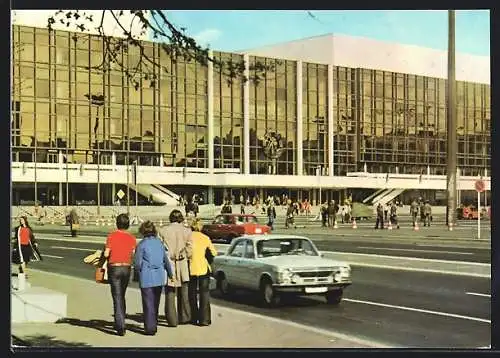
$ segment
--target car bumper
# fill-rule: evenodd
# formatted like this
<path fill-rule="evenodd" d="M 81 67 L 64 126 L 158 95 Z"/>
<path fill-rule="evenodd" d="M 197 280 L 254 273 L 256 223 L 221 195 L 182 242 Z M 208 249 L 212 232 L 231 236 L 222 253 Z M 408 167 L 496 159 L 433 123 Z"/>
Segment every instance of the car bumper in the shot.
<path fill-rule="evenodd" d="M 295 285 L 291 284 L 283 285 L 277 284 L 273 285 L 274 290 L 279 293 L 285 293 L 305 295 L 312 294 L 319 294 L 334 290 L 343 289 L 347 287 L 352 284 L 352 281 L 344 281 L 339 283 L 327 284 L 321 284 L 299 285 Z M 321 292 L 313 289 L 319 289 L 321 288 L 326 288 L 326 291 Z M 312 292 L 305 292 L 312 288 Z"/>

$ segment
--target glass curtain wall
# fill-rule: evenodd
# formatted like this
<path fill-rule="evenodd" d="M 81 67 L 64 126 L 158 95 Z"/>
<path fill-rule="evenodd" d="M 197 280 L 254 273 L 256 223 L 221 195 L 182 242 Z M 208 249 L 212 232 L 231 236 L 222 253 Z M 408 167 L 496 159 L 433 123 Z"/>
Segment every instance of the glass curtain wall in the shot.
<path fill-rule="evenodd" d="M 249 113 L 250 129 L 250 174 L 267 174 L 271 173 L 272 160 L 264 154 L 264 138 L 266 134 L 273 132 L 281 139 L 283 152 L 277 159 L 276 174 L 285 175 L 295 175 L 296 139 L 297 122 L 296 95 L 296 62 L 249 56 L 250 68 L 254 67 L 255 63 L 259 62 L 271 67 L 275 70 L 270 71 L 257 83 L 250 81 L 250 109 Z"/>

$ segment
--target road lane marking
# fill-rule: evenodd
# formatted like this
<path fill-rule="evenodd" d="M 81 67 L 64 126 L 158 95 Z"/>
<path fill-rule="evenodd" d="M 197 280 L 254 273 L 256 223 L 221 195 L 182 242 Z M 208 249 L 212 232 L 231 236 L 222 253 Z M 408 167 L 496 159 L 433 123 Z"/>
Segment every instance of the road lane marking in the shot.
<path fill-rule="evenodd" d="M 482 297 L 486 297 L 491 298 L 491 295 L 489 294 L 476 293 L 472 292 L 466 292 L 467 295 L 477 296 Z"/>
<path fill-rule="evenodd" d="M 358 246 L 358 248 L 363 249 L 385 250 L 390 251 L 399 251 L 418 252 L 439 253 L 449 254 L 466 255 L 473 255 L 473 253 L 465 252 L 449 251 L 433 250 L 415 249 L 395 248 L 372 247 L 361 246 Z"/>
<path fill-rule="evenodd" d="M 424 272 L 442 274 L 464 276 L 482 278 L 491 278 L 491 274 L 473 273 L 466 271 L 456 271 L 440 270 L 420 268 L 416 268 L 405 266 L 399 266 L 387 264 L 364 264 L 363 262 L 346 260 L 353 266 L 377 268 L 416 272 Z M 486 267 L 491 267 L 490 264 L 472 262 L 460 261 L 425 259 L 409 257 L 368 254 L 323 251 L 324 253 L 329 254 L 352 255 L 356 257 L 372 257 L 385 259 L 417 261 L 432 263 L 452 263 Z M 81 239 L 71 240 L 49 237 L 44 237 L 43 239 L 54 241 L 75 242 L 95 244 L 99 244 L 101 243 L 94 240 L 83 240 Z M 214 243 L 214 245 L 219 252 L 219 254 L 226 253 L 226 252 L 230 245 Z M 75 248 L 75 249 L 90 252 L 95 252 L 96 249 Z M 71 249 L 67 247 L 55 246 L 62 249 Z"/>
<path fill-rule="evenodd" d="M 63 257 L 59 256 L 44 254 L 43 253 L 42 257 L 46 257 L 59 259 L 63 259 Z"/>
<path fill-rule="evenodd" d="M 71 247 L 53 246 L 50 247 L 55 249 L 70 250 L 74 250 L 81 251 L 94 252 L 97 250 L 95 249 L 81 248 Z"/>
<path fill-rule="evenodd" d="M 430 314 L 440 316 L 449 317 L 467 320 L 491 324 L 491 320 L 481 318 L 466 316 L 450 313 L 441 312 L 423 309 L 394 305 L 368 301 L 352 299 L 344 298 L 343 301 L 370 305 L 388 308 L 392 308 L 397 309 L 414 312 Z"/>
<path fill-rule="evenodd" d="M 394 348 L 394 345 L 374 340 L 371 340 L 348 335 L 310 326 L 283 319 L 271 317 L 267 315 L 249 312 L 233 308 L 218 305 L 211 303 L 211 305 L 230 314 L 238 314 L 249 317 L 273 322 L 324 335 L 328 337 L 345 340 L 362 345 L 375 348 Z M 37 269 L 30 269 L 30 271 L 38 272 L 43 274 L 47 274 L 67 279 L 70 279 L 86 283 L 94 282 L 92 279 L 87 279 L 49 271 Z M 132 291 L 140 293 L 140 288 L 128 287 L 126 291 Z"/>

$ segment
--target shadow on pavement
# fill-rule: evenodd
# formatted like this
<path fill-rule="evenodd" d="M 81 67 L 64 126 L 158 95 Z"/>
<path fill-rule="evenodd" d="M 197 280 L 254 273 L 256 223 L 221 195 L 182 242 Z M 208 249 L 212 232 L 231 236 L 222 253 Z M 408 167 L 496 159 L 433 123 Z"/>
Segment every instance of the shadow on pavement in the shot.
<path fill-rule="evenodd" d="M 143 315 L 143 313 L 137 313 L 133 314 L 126 314 L 126 319 L 127 319 L 143 324 L 144 320 Z M 173 328 L 170 326 L 166 323 L 165 316 L 165 315 L 160 313 L 158 319 L 158 326 Z"/>
<path fill-rule="evenodd" d="M 34 335 L 23 337 L 22 339 L 12 335 L 12 345 L 18 347 L 89 347 L 91 346 L 85 343 L 71 342 L 56 339 L 55 337 L 41 334 L 39 335 Z"/>
<path fill-rule="evenodd" d="M 223 296 L 215 291 L 211 293 L 211 298 L 218 301 L 223 301 L 231 306 L 231 304 L 236 304 L 233 308 L 238 308 L 236 305 L 245 305 L 254 307 L 260 309 L 264 308 L 262 303 L 257 294 L 249 294 L 243 291 L 236 291 L 227 296 Z M 311 297 L 287 295 L 283 295 L 278 306 L 283 308 L 304 307 L 313 307 L 325 304 L 320 300 L 316 300 Z"/>
<path fill-rule="evenodd" d="M 114 322 L 96 319 L 88 320 L 89 321 L 72 318 L 62 318 L 55 323 L 60 324 L 68 324 L 74 326 L 84 327 L 88 328 L 92 328 L 107 334 L 114 335 L 118 335 L 114 327 Z M 126 329 L 135 333 L 142 334 L 144 333 L 143 328 L 136 325 L 127 324 Z"/>

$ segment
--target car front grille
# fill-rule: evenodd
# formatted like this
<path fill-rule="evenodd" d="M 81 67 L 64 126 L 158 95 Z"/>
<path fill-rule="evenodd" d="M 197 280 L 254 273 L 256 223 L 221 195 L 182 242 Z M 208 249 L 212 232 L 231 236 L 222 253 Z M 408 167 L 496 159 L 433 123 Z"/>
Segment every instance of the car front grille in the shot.
<path fill-rule="evenodd" d="M 313 277 L 327 277 L 333 274 L 334 272 L 333 270 L 330 270 L 326 271 L 308 271 L 296 272 L 299 276 L 304 278 Z"/>

